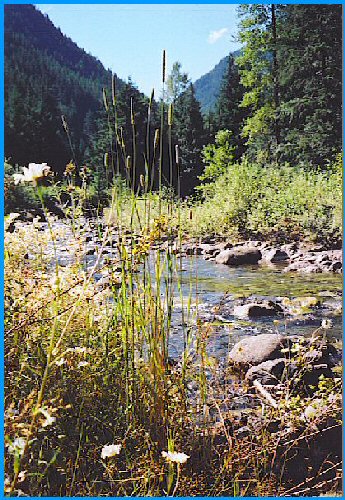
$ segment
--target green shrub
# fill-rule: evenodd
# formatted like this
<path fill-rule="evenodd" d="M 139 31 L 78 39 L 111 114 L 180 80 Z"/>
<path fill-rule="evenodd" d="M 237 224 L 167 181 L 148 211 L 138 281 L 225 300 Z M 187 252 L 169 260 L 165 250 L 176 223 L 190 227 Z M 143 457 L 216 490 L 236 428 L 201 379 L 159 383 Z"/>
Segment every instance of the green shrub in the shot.
<path fill-rule="evenodd" d="M 213 148 L 212 158 L 210 158 L 210 147 L 205 151 L 211 163 L 206 167 L 202 180 L 211 179 L 213 174 L 214 181 L 199 187 L 204 199 L 195 205 L 195 215 L 190 225 L 190 232 L 199 234 L 212 233 L 241 237 L 272 238 L 286 240 L 305 238 L 313 240 L 333 243 L 341 239 L 342 213 L 342 164 L 340 154 L 334 164 L 328 165 L 325 170 L 313 171 L 287 165 L 269 165 L 264 167 L 256 163 L 251 163 L 245 158 L 239 163 L 231 163 L 229 152 L 226 146 L 220 146 L 219 142 Z M 224 173 L 217 175 L 217 170 Z"/>

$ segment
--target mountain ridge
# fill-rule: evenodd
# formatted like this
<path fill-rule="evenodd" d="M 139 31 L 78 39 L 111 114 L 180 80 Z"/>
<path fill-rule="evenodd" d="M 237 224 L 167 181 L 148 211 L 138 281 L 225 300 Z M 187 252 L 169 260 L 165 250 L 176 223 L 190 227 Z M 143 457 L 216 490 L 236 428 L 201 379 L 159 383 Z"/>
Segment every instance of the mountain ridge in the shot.
<path fill-rule="evenodd" d="M 87 53 L 68 37 L 50 21 L 49 17 L 30 4 L 6 4 L 5 9 L 4 37 L 5 109 L 5 156 L 14 163 L 25 164 L 29 161 L 50 161 L 56 171 L 62 171 L 67 161 L 71 159 L 71 152 L 61 124 L 61 114 L 65 115 L 70 128 L 77 157 L 82 158 L 89 138 L 97 129 L 97 119 L 102 110 L 102 88 L 110 86 L 112 75 L 97 58 Z M 117 89 L 121 89 L 125 83 L 116 77 Z M 41 128 L 42 140 L 37 139 Z"/>
<path fill-rule="evenodd" d="M 237 50 L 222 58 L 209 72 L 208 72 L 203 75 L 194 82 L 195 95 L 200 104 L 203 114 L 207 114 L 209 111 L 213 111 L 218 98 L 222 83 L 227 67 L 230 55 L 232 55 L 236 58 L 241 52 L 241 50 Z"/>

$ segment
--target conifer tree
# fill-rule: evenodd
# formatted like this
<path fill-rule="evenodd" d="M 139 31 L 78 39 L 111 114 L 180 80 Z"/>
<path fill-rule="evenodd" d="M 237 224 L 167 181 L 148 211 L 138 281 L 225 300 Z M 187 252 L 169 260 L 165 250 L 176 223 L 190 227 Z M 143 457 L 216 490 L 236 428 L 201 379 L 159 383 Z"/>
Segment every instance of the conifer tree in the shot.
<path fill-rule="evenodd" d="M 205 137 L 203 119 L 200 109 L 200 105 L 196 99 L 193 85 L 190 83 L 186 90 L 176 99 L 174 109 L 174 127 L 173 127 L 175 143 L 179 145 L 180 155 L 181 181 L 181 194 L 184 195 L 190 194 L 197 182 L 197 178 L 200 174 L 202 170 L 201 150 L 205 143 Z"/>
<path fill-rule="evenodd" d="M 322 165 L 341 150 L 342 138 L 342 9 L 340 5 L 289 5 L 285 7 L 284 24 L 280 34 L 279 59 L 285 63 L 280 66 L 280 82 L 282 98 L 281 109 L 281 119 L 284 129 L 280 155 L 289 162 Z"/>
<path fill-rule="evenodd" d="M 244 151 L 244 140 L 241 135 L 245 117 L 247 116 L 247 110 L 240 106 L 243 99 L 244 89 L 240 81 L 240 75 L 234 58 L 232 54 L 229 55 L 227 70 L 224 76 L 219 97 L 217 101 L 215 114 L 217 127 L 218 130 L 229 130 L 232 136 L 231 141 L 236 150 L 236 157 L 240 158 Z"/>

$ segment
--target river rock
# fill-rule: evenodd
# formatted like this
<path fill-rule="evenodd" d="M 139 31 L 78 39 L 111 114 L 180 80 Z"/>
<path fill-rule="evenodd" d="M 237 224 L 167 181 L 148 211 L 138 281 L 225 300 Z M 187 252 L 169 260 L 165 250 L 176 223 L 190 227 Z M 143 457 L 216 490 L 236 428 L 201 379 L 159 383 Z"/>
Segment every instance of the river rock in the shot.
<path fill-rule="evenodd" d="M 250 246 L 239 246 L 231 249 L 226 250 L 222 251 L 217 255 L 216 259 L 216 263 L 221 264 L 232 265 L 232 266 L 252 264 L 257 264 L 262 257 L 261 251 L 254 247 Z"/>
<path fill-rule="evenodd" d="M 200 255 L 203 253 L 203 249 L 199 246 L 193 245 L 189 245 L 185 247 L 184 250 L 187 256 L 188 255 Z"/>
<path fill-rule="evenodd" d="M 242 305 L 238 305 L 234 307 L 234 311 L 233 315 L 239 318 L 258 317 L 271 316 L 275 316 L 284 311 L 278 304 L 271 301 L 261 301 L 259 302 L 252 302 Z"/>
<path fill-rule="evenodd" d="M 263 262 L 276 263 L 285 261 L 289 259 L 289 258 L 288 254 L 284 251 L 278 248 L 274 248 L 271 247 L 267 248 L 263 248 L 261 249 L 262 255 L 262 260 Z"/>
<path fill-rule="evenodd" d="M 342 272 L 342 250 L 328 250 L 308 251 L 304 252 L 300 249 L 297 253 L 291 256 L 291 264 L 283 271 L 288 272 L 319 273 L 326 272 L 334 272 L 338 273 Z"/>
<path fill-rule="evenodd" d="M 281 249 L 281 251 L 283 251 L 287 254 L 289 258 L 293 257 L 298 251 L 299 246 L 297 242 L 293 242 L 291 243 L 285 244 L 280 247 Z"/>
<path fill-rule="evenodd" d="M 249 366 L 258 365 L 266 361 L 283 357 L 280 350 L 285 347 L 287 343 L 287 339 L 278 334 L 259 334 L 261 335 L 247 337 L 235 344 L 229 354 L 228 362 L 240 368 L 244 368 Z"/>
<path fill-rule="evenodd" d="M 277 385 L 281 379 L 286 368 L 287 364 L 287 360 L 284 358 L 278 358 L 273 360 L 269 360 L 261 363 L 259 365 L 253 366 L 248 370 L 244 378 L 251 384 L 254 380 L 258 380 L 261 384 L 266 385 Z"/>

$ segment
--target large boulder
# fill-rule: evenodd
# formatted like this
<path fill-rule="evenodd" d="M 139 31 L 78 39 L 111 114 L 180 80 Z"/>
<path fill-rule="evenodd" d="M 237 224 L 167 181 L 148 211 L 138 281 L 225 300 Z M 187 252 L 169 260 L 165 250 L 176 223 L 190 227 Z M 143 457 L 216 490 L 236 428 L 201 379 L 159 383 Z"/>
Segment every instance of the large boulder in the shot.
<path fill-rule="evenodd" d="M 283 348 L 287 345 L 287 339 L 278 334 L 259 334 L 261 335 L 247 337 L 235 344 L 229 354 L 229 363 L 241 369 L 251 367 L 249 366 L 258 365 L 266 361 L 276 359 L 282 357 L 281 350 Z"/>
<path fill-rule="evenodd" d="M 275 316 L 278 314 L 283 312 L 283 309 L 277 304 L 271 301 L 262 301 L 258 302 L 250 302 L 246 304 L 242 305 L 238 305 L 234 307 L 234 316 L 241 318 L 260 317 L 271 316 Z"/>
<path fill-rule="evenodd" d="M 244 246 L 244 245 L 225 250 L 219 253 L 216 258 L 216 263 L 235 266 L 244 265 L 257 264 L 262 257 L 262 252 L 253 246 Z"/>

